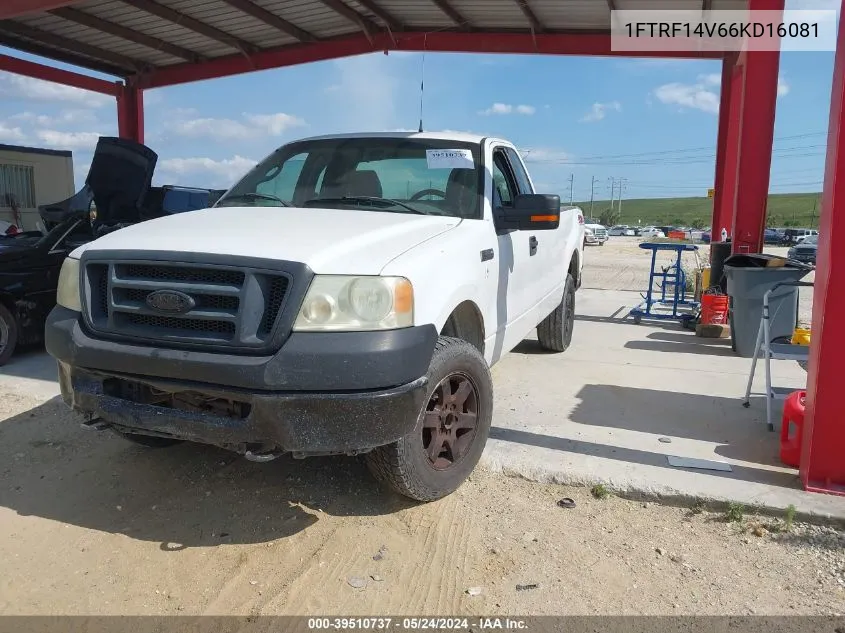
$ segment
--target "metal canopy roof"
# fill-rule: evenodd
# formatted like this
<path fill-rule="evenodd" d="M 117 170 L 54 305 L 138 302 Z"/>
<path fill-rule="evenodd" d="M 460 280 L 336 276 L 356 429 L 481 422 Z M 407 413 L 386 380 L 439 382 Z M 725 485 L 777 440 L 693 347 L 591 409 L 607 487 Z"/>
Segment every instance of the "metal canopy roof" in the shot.
<path fill-rule="evenodd" d="M 1 0 L 0 5 L 0 45 L 134 81 L 141 87 L 152 87 L 217 76 L 381 50 L 448 50 L 590 54 L 609 54 L 610 10 L 618 9 L 660 8 L 669 5 L 674 9 L 734 9 L 747 7 L 745 0 L 621 0 Z M 596 37 L 591 47 L 583 37 L 566 41 L 566 36 Z"/>

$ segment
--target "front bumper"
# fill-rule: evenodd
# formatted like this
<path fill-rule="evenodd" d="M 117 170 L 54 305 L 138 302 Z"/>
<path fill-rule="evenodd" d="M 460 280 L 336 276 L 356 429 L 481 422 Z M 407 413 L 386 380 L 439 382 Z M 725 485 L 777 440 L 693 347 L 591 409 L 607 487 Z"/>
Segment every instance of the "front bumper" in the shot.
<path fill-rule="evenodd" d="M 46 350 L 58 360 L 62 397 L 73 409 L 101 419 L 118 430 L 171 437 L 219 446 L 240 452 L 284 451 L 302 454 L 358 453 L 396 440 L 413 430 L 427 393 L 425 376 L 438 335 L 433 325 L 381 332 L 327 333 L 293 333 L 276 355 L 260 357 L 176 350 L 111 342 L 91 337 L 80 323 L 79 314 L 58 306 L 48 316 L 45 332 Z"/>

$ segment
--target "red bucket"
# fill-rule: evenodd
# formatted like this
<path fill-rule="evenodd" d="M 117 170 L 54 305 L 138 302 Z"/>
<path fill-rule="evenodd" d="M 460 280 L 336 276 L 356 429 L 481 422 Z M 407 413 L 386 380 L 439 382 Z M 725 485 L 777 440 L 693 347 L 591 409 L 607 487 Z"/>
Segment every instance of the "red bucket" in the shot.
<path fill-rule="evenodd" d="M 717 294 L 703 294 L 701 298 L 701 310 L 700 323 L 707 325 L 726 325 L 728 322 L 729 301 L 728 296 Z"/>

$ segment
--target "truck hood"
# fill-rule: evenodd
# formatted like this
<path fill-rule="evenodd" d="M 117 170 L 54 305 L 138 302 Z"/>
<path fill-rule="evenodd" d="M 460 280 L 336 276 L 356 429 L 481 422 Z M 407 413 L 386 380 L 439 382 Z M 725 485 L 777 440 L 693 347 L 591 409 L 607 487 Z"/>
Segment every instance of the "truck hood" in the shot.
<path fill-rule="evenodd" d="M 141 206 L 151 186 L 152 177 L 158 158 L 157 154 L 147 146 L 125 139 L 114 137 L 99 137 L 89 171 L 82 189 L 66 200 L 40 206 L 38 211 L 48 228 L 71 217 L 88 213 L 91 201 L 95 202 L 99 221 L 104 224 L 115 222 L 140 222 Z"/>
<path fill-rule="evenodd" d="M 75 250 L 70 256 L 79 258 L 84 251 L 119 250 L 143 255 L 144 251 L 169 251 L 178 253 L 217 254 L 303 262 L 318 274 L 377 274 L 393 259 L 417 245 L 457 226 L 460 218 L 415 215 L 377 211 L 284 207 L 219 207 L 155 219 L 110 233 Z"/>

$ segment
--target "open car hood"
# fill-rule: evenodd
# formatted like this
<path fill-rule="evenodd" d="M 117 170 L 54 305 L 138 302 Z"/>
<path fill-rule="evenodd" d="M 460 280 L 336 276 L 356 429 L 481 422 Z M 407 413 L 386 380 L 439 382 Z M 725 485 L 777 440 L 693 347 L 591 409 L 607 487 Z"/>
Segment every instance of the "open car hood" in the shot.
<path fill-rule="evenodd" d="M 117 223 L 132 223 L 140 221 L 144 202 L 150 189 L 158 155 L 145 145 L 117 137 L 100 137 L 83 188 L 68 199 L 39 207 L 39 212 L 48 229 L 67 218 L 80 214 L 88 214 L 92 200 L 96 206 L 98 223 L 106 225 Z"/>

